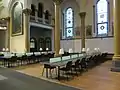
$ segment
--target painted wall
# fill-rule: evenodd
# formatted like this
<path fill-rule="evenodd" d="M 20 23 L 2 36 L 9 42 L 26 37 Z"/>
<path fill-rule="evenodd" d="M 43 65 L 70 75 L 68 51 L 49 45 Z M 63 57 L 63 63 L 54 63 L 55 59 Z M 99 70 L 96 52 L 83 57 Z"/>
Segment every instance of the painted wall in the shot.
<path fill-rule="evenodd" d="M 24 32 L 25 28 L 24 30 L 25 26 L 24 25 L 23 27 L 23 35 L 16 36 L 12 36 L 11 34 L 10 39 L 10 51 L 13 52 L 24 52 L 25 50 L 25 30 Z M 23 9 L 24 7 L 24 0 L 10 0 L 12 1 L 8 4 L 12 5 L 10 7 L 10 13 L 11 15 L 11 11 L 13 7 L 16 2 L 21 2 L 23 5 Z M 23 19 L 23 24 L 25 25 L 24 21 Z M 23 17 L 24 17 L 24 16 L 23 15 Z M 11 25 L 12 27 L 12 24 Z M 11 29 L 12 31 L 12 28 Z"/>
<path fill-rule="evenodd" d="M 86 25 L 92 25 L 92 31 L 94 30 L 94 26 L 93 21 L 94 23 L 93 19 L 94 21 L 93 12 L 93 5 L 95 5 L 95 0 L 65 0 L 61 5 L 61 17 L 60 21 L 61 23 L 60 27 L 61 25 L 61 30 L 63 30 L 63 24 L 62 17 L 62 13 L 64 13 L 64 10 L 69 7 L 73 7 L 75 15 L 74 19 L 75 21 L 75 27 L 80 27 L 81 23 L 80 25 L 80 16 L 77 14 L 80 12 L 85 12 L 87 13 L 86 18 Z M 38 2 L 42 2 L 44 5 L 44 10 L 49 10 L 52 15 L 53 18 L 54 16 L 54 5 L 52 0 L 3 0 L 4 2 L 4 6 L 7 7 L 8 5 L 9 9 L 7 10 L 11 10 L 12 8 L 12 6 L 16 1 L 20 1 L 24 4 L 24 8 L 30 8 L 31 3 L 36 5 L 36 8 L 38 8 L 37 6 Z M 87 39 L 86 42 L 86 47 L 90 47 L 93 48 L 97 46 L 97 47 L 101 48 L 102 51 L 107 50 L 105 51 L 113 52 L 113 38 L 108 38 L 100 39 L 96 38 L 98 39 Z M 20 52 L 24 51 L 25 47 L 25 36 L 23 35 L 20 36 L 10 37 L 11 42 L 10 43 L 10 47 L 11 51 L 15 51 Z M 77 40 L 61 40 L 61 47 L 64 47 L 67 51 L 70 47 L 72 48 L 76 51 L 80 51 L 81 40 L 79 39 L 75 39 Z M 111 35 L 112 31 L 113 15 L 113 0 L 109 0 L 110 6 L 110 30 L 109 35 Z M 95 36 L 95 33 L 93 33 L 93 36 Z M 67 45 L 66 43 L 67 41 Z M 104 46 L 103 44 L 104 42 Z M 54 47 L 53 45 L 52 47 Z M 110 46 L 107 46 L 108 45 Z"/>
<path fill-rule="evenodd" d="M 13 52 L 24 52 L 25 50 L 25 35 L 20 35 L 22 36 L 18 36 L 12 37 L 10 38 L 11 42 L 10 43 L 10 51 Z"/>
<path fill-rule="evenodd" d="M 5 45 L 6 41 L 5 43 L 6 37 L 6 32 L 8 32 L 4 30 L 0 30 L 0 51 L 2 51 L 2 49 L 6 47 Z"/>
<path fill-rule="evenodd" d="M 86 48 L 90 48 L 91 51 L 95 49 L 93 48 L 100 48 L 100 49 L 101 52 L 105 52 L 114 53 L 114 47 L 113 38 L 112 37 L 110 38 L 98 38 L 90 39 L 86 39 Z M 69 51 L 69 48 L 72 48 L 74 52 L 81 52 L 81 40 L 79 39 L 75 39 L 77 40 L 61 40 L 61 48 L 64 48 L 64 50 Z"/>

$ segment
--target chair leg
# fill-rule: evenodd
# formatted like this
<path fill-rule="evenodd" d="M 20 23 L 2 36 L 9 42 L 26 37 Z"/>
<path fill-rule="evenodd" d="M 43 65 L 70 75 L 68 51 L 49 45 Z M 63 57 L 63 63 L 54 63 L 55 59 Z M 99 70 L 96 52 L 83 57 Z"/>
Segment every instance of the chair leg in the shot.
<path fill-rule="evenodd" d="M 75 66 L 76 75 L 78 76 L 77 69 Z"/>
<path fill-rule="evenodd" d="M 55 68 L 56 76 L 58 72 L 57 73 L 57 68 Z"/>
<path fill-rule="evenodd" d="M 68 72 L 66 72 L 67 76 L 67 82 L 69 77 L 68 75 Z"/>
<path fill-rule="evenodd" d="M 50 77 L 52 78 L 51 68 L 50 70 L 49 68 Z"/>
<path fill-rule="evenodd" d="M 44 72 L 44 68 L 43 67 L 42 75 L 43 77 Z"/>

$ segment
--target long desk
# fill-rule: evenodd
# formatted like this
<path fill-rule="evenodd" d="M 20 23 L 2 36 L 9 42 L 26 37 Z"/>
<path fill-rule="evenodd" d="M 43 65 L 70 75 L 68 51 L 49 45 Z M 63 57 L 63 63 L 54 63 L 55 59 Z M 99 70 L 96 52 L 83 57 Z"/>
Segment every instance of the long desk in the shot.
<path fill-rule="evenodd" d="M 58 56 L 55 62 L 50 62 L 50 61 L 42 63 L 42 64 L 46 64 L 52 66 L 56 66 L 57 68 L 58 73 L 57 74 L 58 76 L 57 77 L 59 81 L 60 77 L 60 68 L 61 66 L 65 66 L 69 61 L 72 61 L 74 64 L 75 61 L 84 57 L 86 57 L 86 54 L 81 54 L 81 56 L 77 56 L 76 54 L 76 56 L 72 58 L 72 54 L 70 57 L 71 58 L 67 58 L 69 56 L 63 56 L 66 57 L 66 59 L 62 60 L 63 57 L 60 59 Z M 48 79 L 48 68 L 46 68 L 46 76 Z M 53 59 L 55 59 L 54 57 Z M 58 59 L 60 60 L 57 60 Z"/>

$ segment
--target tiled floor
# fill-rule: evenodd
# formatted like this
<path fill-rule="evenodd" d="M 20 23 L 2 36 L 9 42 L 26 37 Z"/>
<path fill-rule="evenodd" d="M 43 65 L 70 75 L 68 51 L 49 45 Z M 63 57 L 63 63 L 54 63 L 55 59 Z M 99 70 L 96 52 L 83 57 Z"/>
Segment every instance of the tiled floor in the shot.
<path fill-rule="evenodd" d="M 104 63 L 99 66 L 96 67 L 90 70 L 87 70 L 89 71 L 82 74 L 82 75 L 77 77 L 77 75 L 73 80 L 67 81 L 60 81 L 61 82 L 60 83 L 66 84 L 72 86 L 77 87 L 81 89 L 82 88 L 84 90 L 120 90 L 120 86 L 119 88 L 120 82 L 120 73 L 112 72 L 110 71 L 111 65 L 112 62 L 110 61 L 108 61 Z M 17 71 L 30 75 L 41 78 L 41 74 L 42 72 L 43 66 L 39 64 L 34 64 L 36 65 L 22 66 L 24 67 L 15 68 Z M 59 81 L 55 81 L 58 83 Z"/>

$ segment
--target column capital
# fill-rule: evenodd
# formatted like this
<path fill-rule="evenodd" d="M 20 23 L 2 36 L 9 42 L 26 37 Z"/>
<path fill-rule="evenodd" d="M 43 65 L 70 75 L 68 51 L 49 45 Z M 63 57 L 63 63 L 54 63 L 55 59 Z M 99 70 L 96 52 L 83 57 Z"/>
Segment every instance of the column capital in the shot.
<path fill-rule="evenodd" d="M 53 0 L 53 1 L 55 5 L 59 5 L 64 1 L 62 0 Z"/>
<path fill-rule="evenodd" d="M 7 18 L 3 18 L 0 20 L 4 20 L 9 21 L 10 19 L 10 17 L 5 17 Z"/>
<path fill-rule="evenodd" d="M 23 9 L 23 13 L 26 15 L 30 15 L 31 11 L 31 9 L 27 8 L 25 9 Z"/>
<path fill-rule="evenodd" d="M 86 12 L 83 12 L 79 13 L 79 14 L 81 18 L 85 18 L 86 14 Z"/>

